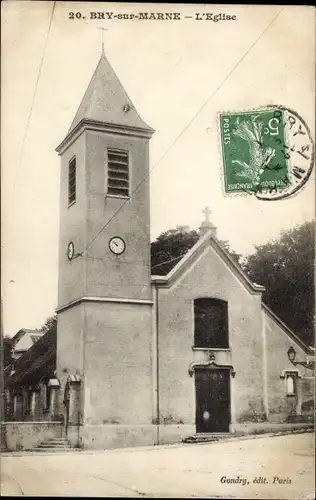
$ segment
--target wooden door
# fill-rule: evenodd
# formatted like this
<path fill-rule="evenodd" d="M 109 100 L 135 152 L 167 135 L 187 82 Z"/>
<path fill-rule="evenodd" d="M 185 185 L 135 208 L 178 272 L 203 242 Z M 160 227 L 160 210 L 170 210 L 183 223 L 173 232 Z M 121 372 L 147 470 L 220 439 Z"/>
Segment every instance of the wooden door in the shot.
<path fill-rule="evenodd" d="M 195 369 L 196 406 L 196 432 L 201 433 L 229 432 L 230 414 L 230 373 L 228 369 L 202 369 Z"/>

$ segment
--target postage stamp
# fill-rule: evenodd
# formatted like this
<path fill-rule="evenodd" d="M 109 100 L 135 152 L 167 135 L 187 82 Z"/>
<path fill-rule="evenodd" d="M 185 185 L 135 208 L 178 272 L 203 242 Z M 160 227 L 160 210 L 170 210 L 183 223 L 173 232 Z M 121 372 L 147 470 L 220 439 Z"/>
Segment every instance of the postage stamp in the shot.
<path fill-rule="evenodd" d="M 298 191 L 307 181 L 311 173 L 314 162 L 314 146 L 310 131 L 303 119 L 295 112 L 283 106 L 269 106 L 267 107 L 249 111 L 220 113 L 219 122 L 224 175 L 224 187 L 226 193 L 238 193 L 242 192 L 254 194 L 259 198 L 265 200 L 279 199 L 287 197 Z"/>

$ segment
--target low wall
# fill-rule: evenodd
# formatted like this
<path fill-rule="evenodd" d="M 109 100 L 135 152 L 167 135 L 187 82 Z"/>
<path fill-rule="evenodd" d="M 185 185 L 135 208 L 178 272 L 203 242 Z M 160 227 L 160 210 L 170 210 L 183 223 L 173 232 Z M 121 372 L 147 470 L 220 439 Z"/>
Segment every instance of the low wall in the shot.
<path fill-rule="evenodd" d="M 309 429 L 313 428 L 313 423 L 276 423 L 270 422 L 254 423 L 250 423 L 240 424 L 231 424 L 230 431 L 233 435 L 235 433 L 241 435 L 267 433 L 281 432 L 298 429 Z"/>
<path fill-rule="evenodd" d="M 39 445 L 44 440 L 57 437 L 58 438 L 62 436 L 62 424 L 59 422 L 51 422 L 7 422 L 3 423 L 7 450 L 13 451 L 29 450 Z"/>

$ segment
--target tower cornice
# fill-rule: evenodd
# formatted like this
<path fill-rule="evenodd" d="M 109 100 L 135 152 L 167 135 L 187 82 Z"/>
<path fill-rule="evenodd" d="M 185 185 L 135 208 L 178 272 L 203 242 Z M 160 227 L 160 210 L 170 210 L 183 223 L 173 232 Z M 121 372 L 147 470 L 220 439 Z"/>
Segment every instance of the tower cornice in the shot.
<path fill-rule="evenodd" d="M 138 299 L 130 298 L 104 297 L 88 296 L 85 296 L 69 302 L 66 304 L 59 306 L 56 310 L 57 313 L 60 313 L 75 306 L 85 303 L 114 303 L 127 304 L 146 305 L 153 306 L 153 300 Z"/>
<path fill-rule="evenodd" d="M 124 125 L 110 123 L 106 123 L 89 119 L 84 119 L 79 122 L 77 126 L 69 132 L 64 140 L 57 146 L 56 151 L 59 155 L 63 154 L 71 145 L 84 131 L 88 130 L 92 131 L 109 133 L 119 135 L 129 136 L 133 137 L 150 139 L 156 130 L 149 128 L 132 127 Z"/>

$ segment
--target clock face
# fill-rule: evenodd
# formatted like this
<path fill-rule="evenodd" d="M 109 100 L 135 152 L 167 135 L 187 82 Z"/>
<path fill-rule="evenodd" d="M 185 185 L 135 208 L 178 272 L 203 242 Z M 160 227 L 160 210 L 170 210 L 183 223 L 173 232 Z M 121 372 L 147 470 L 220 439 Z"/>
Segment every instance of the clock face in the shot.
<path fill-rule="evenodd" d="M 67 254 L 68 260 L 72 260 L 74 256 L 74 244 L 73 242 L 69 242 L 67 249 Z"/>
<path fill-rule="evenodd" d="M 125 251 L 126 247 L 125 241 L 120 237 L 116 236 L 115 235 L 109 242 L 109 247 L 112 252 L 117 255 L 119 255 L 123 253 Z"/>

